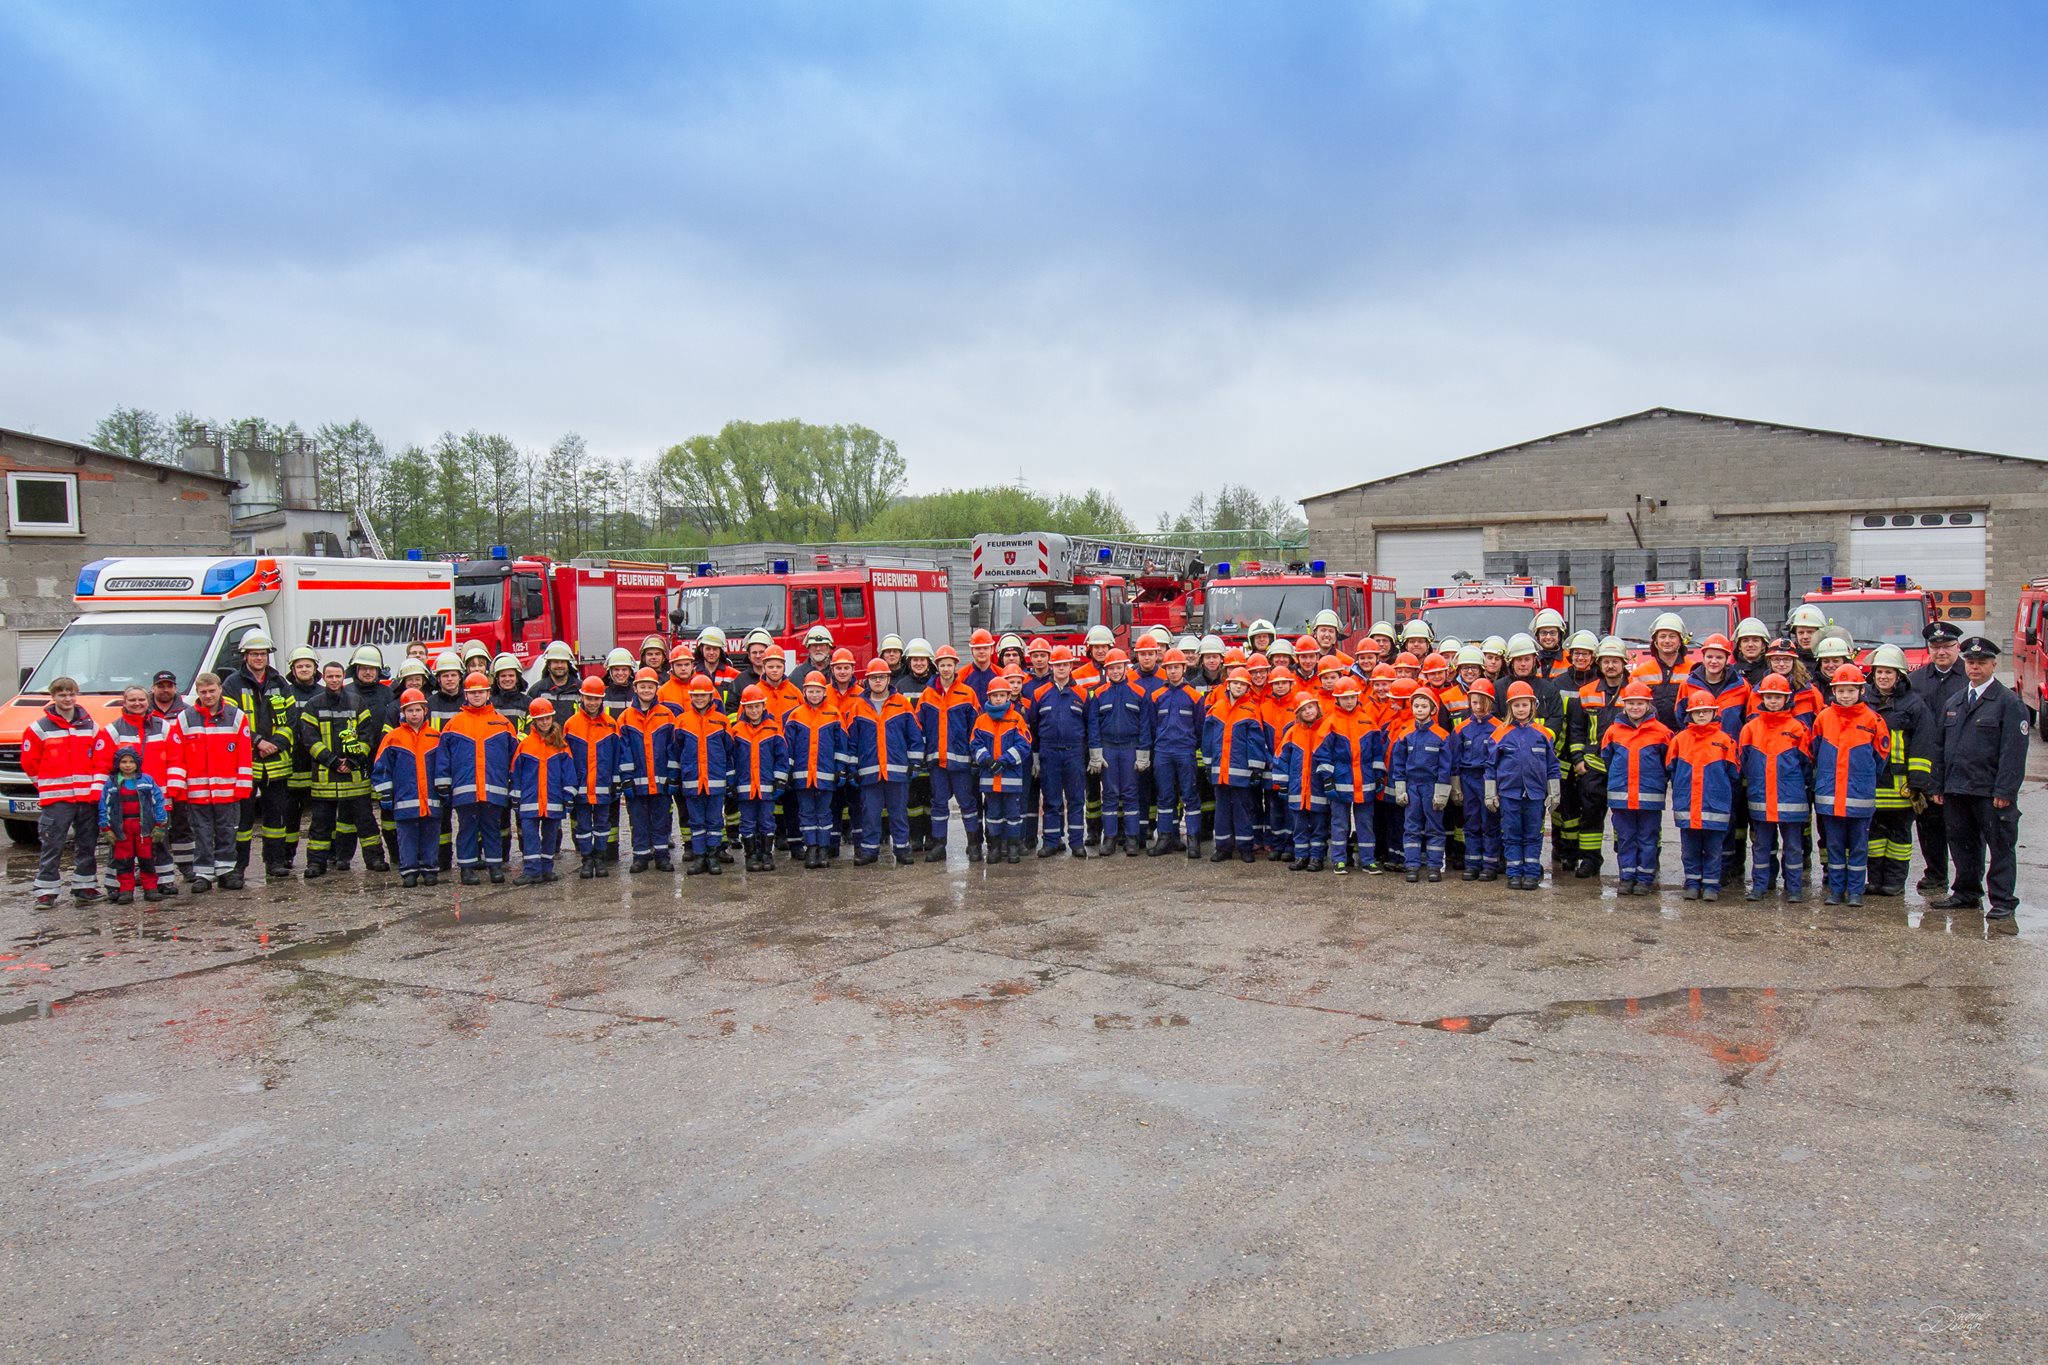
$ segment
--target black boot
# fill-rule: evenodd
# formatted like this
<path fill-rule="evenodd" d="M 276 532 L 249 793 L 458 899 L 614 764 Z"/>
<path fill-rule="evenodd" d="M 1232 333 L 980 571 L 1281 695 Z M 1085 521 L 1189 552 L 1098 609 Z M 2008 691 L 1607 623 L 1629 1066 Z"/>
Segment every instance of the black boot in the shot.
<path fill-rule="evenodd" d="M 1127 857 L 1135 857 L 1143 855 L 1145 851 L 1142 839 L 1136 838 L 1124 839 L 1124 850 Z"/>
<path fill-rule="evenodd" d="M 318 879 L 324 876 L 327 870 L 325 860 L 309 860 L 303 875 L 306 881 Z"/>
<path fill-rule="evenodd" d="M 723 869 L 723 860 L 719 856 L 707 853 L 703 856 L 701 872 L 711 875 L 722 875 Z M 722 849 L 718 852 L 723 853 Z"/>
<path fill-rule="evenodd" d="M 481 875 L 478 869 L 474 867 L 465 867 L 461 869 L 460 880 L 463 885 L 478 885 L 481 880 Z"/>
<path fill-rule="evenodd" d="M 699 875 L 709 871 L 708 855 L 689 860 L 685 868 L 685 876 Z"/>
<path fill-rule="evenodd" d="M 1210 856 L 1211 863 L 1227 863 L 1233 858 L 1233 852 L 1219 843 Z"/>
<path fill-rule="evenodd" d="M 925 863 L 943 863 L 946 858 L 945 849 L 943 843 L 934 843 L 924 857 Z"/>
<path fill-rule="evenodd" d="M 1162 856 L 1173 851 L 1171 838 L 1162 833 L 1146 851 L 1149 856 Z"/>
<path fill-rule="evenodd" d="M 1021 839 L 1009 840 L 1005 857 L 1005 862 L 1013 865 L 1020 862 L 1024 845 Z"/>
<path fill-rule="evenodd" d="M 502 884 L 506 879 L 502 865 L 493 864 L 488 867 L 488 874 L 490 881 L 494 884 Z"/>
<path fill-rule="evenodd" d="M 577 875 L 579 879 L 593 879 L 595 875 L 596 859 L 587 855 L 582 858 Z"/>
<path fill-rule="evenodd" d="M 874 853 L 857 853 L 852 864 L 857 867 L 862 867 L 874 864 L 879 858 L 879 850 Z"/>
<path fill-rule="evenodd" d="M 1186 844 L 1186 855 L 1189 860 L 1198 860 L 1202 857 L 1201 850 L 1201 840 L 1198 838 Z"/>
<path fill-rule="evenodd" d="M 977 837 L 970 837 L 967 847 L 967 857 L 971 864 L 983 861 L 984 854 L 981 839 Z"/>

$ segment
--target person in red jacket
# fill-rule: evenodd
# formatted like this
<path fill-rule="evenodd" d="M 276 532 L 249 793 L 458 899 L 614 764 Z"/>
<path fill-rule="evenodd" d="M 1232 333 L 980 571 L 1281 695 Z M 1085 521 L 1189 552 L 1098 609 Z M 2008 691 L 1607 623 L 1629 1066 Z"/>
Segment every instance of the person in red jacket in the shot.
<path fill-rule="evenodd" d="M 62 849 L 67 836 L 74 841 L 74 854 L 70 886 L 74 899 L 82 903 L 102 899 L 97 884 L 98 786 L 91 756 L 98 728 L 77 701 L 78 685 L 71 677 L 59 677 L 50 686 L 51 702 L 23 734 L 22 766 L 35 785 L 39 807 L 38 829 L 40 846 L 38 873 L 33 887 L 37 908 L 53 908 L 62 886 Z"/>
<path fill-rule="evenodd" d="M 242 890 L 243 878 L 235 863 L 241 804 L 253 794 L 253 738 L 246 716 L 223 696 L 220 677 L 205 671 L 194 680 L 194 703 L 179 714 L 175 722 L 177 752 L 182 760 L 184 801 L 194 844 L 192 893 L 205 894 L 216 884 L 223 890 Z"/>

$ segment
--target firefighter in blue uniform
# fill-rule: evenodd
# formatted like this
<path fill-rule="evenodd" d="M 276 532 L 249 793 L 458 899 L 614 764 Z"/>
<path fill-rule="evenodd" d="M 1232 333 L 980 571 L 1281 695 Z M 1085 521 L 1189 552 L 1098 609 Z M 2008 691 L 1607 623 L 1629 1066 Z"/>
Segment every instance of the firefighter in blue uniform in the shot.
<path fill-rule="evenodd" d="M 1936 719 L 1941 738 L 1934 757 L 1930 799 L 1942 806 L 1954 876 L 1949 895 L 1932 903 L 1939 910 L 1976 910 L 1988 891 L 1987 920 L 2011 922 L 2017 905 L 2016 854 L 2019 812 L 2016 800 L 2025 771 L 2029 733 L 2029 716 L 2017 696 L 1994 676 L 1999 648 L 1986 637 L 1972 636 L 1961 644 L 1967 683 L 1944 703 Z"/>
<path fill-rule="evenodd" d="M 1929 623 L 1922 632 L 1928 644 L 1929 662 L 1908 673 L 1910 692 L 1924 704 L 1932 720 L 1934 746 L 1939 746 L 1941 723 L 1949 700 L 1968 685 L 1958 651 L 1963 635 L 1961 628 L 1948 620 Z M 1916 814 L 1915 825 L 1925 868 L 1916 889 L 1931 896 L 1945 895 L 1949 882 L 1949 861 L 1945 817 L 1941 806 L 1929 802 Z"/>

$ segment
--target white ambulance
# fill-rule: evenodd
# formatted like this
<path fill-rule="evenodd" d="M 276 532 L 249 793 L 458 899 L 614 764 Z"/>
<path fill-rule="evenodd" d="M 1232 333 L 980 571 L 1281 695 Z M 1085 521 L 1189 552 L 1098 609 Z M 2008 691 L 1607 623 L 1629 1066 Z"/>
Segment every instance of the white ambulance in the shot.
<path fill-rule="evenodd" d="M 131 684 L 147 688 L 156 671 L 170 668 L 187 694 L 201 670 L 225 674 L 240 664 L 239 642 L 259 628 L 277 645 L 273 665 L 283 670 L 289 651 L 306 644 L 322 659 L 345 663 L 360 645 L 377 646 L 389 670 L 403 660 L 408 642 L 423 641 L 436 653 L 455 644 L 453 565 L 444 562 L 271 556 L 111 558 L 94 561 L 80 570 L 73 598 L 80 614 L 60 636 L 15 698 L 0 711 L 0 817 L 17 840 L 33 840 L 37 813 L 34 789 L 20 765 L 22 735 L 47 703 L 47 687 L 53 679 L 67 675 L 80 683 L 82 702 L 100 724 L 118 710 L 121 692 Z"/>

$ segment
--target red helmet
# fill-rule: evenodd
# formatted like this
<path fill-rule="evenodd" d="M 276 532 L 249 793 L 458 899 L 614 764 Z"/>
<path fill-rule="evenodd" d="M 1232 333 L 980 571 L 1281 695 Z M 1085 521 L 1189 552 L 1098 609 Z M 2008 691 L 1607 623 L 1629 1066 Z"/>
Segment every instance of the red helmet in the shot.
<path fill-rule="evenodd" d="M 1226 668 L 1247 666 L 1248 661 L 1246 651 L 1240 646 L 1231 646 L 1225 650 L 1224 660 Z"/>
<path fill-rule="evenodd" d="M 1186 656 L 1178 647 L 1167 649 L 1161 658 L 1161 667 L 1177 664 L 1185 667 L 1188 661 Z"/>
<path fill-rule="evenodd" d="M 934 652 L 934 661 L 950 660 L 958 664 L 960 657 L 958 651 L 949 644 L 939 646 Z M 980 633 L 985 635 L 985 631 Z"/>
<path fill-rule="evenodd" d="M 527 712 L 531 717 L 552 717 L 555 713 L 554 703 L 548 697 L 543 696 L 534 698 L 528 703 Z"/>
<path fill-rule="evenodd" d="M 1757 689 L 1760 693 L 1767 694 L 1790 696 L 1793 690 L 1790 680 L 1784 675 L 1773 673 L 1765 676 L 1759 683 Z"/>
<path fill-rule="evenodd" d="M 1703 689 L 1695 689 L 1688 695 L 1686 706 L 1688 713 L 1699 710 L 1707 710 L 1720 711 L 1719 703 L 1713 695 Z"/>
<path fill-rule="evenodd" d="M 602 698 L 607 690 L 604 683 L 600 678 L 592 676 L 584 679 L 579 688 L 580 695 L 592 698 Z"/>
<path fill-rule="evenodd" d="M 757 684 L 753 684 L 746 687 L 743 691 L 741 697 L 742 704 L 756 703 L 765 704 L 768 699 L 765 689 Z"/>
<path fill-rule="evenodd" d="M 1709 650 L 1718 650 L 1732 655 L 1734 651 L 1731 642 L 1724 634 L 1716 633 L 1709 635 L 1700 643 L 1699 648 L 1702 652 Z"/>
<path fill-rule="evenodd" d="M 977 628 L 973 631 L 970 637 L 970 647 L 988 646 L 993 647 L 996 642 L 994 635 L 986 629 Z"/>
<path fill-rule="evenodd" d="M 490 678 L 485 674 L 479 671 L 471 671 L 463 680 L 463 690 L 489 690 L 492 686 Z"/>
<path fill-rule="evenodd" d="M 844 663 L 850 665 L 856 662 L 851 648 L 839 647 L 834 650 L 830 657 L 829 663 L 834 666 Z"/>
<path fill-rule="evenodd" d="M 1129 657 L 1122 649 L 1112 648 L 1103 661 L 1105 665 L 1116 664 L 1129 664 Z"/>
<path fill-rule="evenodd" d="M 1064 644 L 1052 647 L 1048 661 L 1053 665 L 1065 664 L 1070 665 L 1074 662 L 1071 649 Z"/>
<path fill-rule="evenodd" d="M 1253 652 L 1244 658 L 1244 665 L 1249 670 L 1270 669 L 1271 665 L 1269 658 L 1263 652 Z"/>
<path fill-rule="evenodd" d="M 636 685 L 641 682 L 648 681 L 659 682 L 660 678 L 656 670 L 648 667 L 641 667 L 633 674 L 633 681 Z"/>
<path fill-rule="evenodd" d="M 1044 637 L 1033 637 L 1029 642 L 1026 650 L 1027 656 L 1051 653 L 1052 647 Z"/>
<path fill-rule="evenodd" d="M 890 677 L 891 671 L 887 663 L 877 656 L 870 661 L 865 671 L 865 676 L 870 678 L 878 676 Z"/>
<path fill-rule="evenodd" d="M 717 690 L 716 685 L 707 674 L 699 673 L 692 677 L 688 685 L 688 689 L 691 694 L 703 693 L 708 694 L 715 694 Z"/>
<path fill-rule="evenodd" d="M 1319 652 L 1322 648 L 1321 644 L 1311 635 L 1305 634 L 1300 636 L 1295 640 L 1294 644 L 1297 651 L 1307 650 Z"/>
<path fill-rule="evenodd" d="M 1854 664 L 1845 663 L 1838 666 L 1829 681 L 1830 688 L 1848 685 L 1863 686 L 1868 680 L 1862 669 Z"/>
<path fill-rule="evenodd" d="M 1359 694 L 1362 690 L 1360 681 L 1355 675 L 1346 673 L 1339 676 L 1329 685 L 1328 690 L 1332 696 L 1339 697 Z"/>
<path fill-rule="evenodd" d="M 409 688 L 399 697 L 399 704 L 401 708 L 412 705 L 425 705 L 427 700 L 424 694 L 418 688 Z"/>
<path fill-rule="evenodd" d="M 1242 682 L 1249 685 L 1250 681 L 1247 670 L 1242 665 L 1226 668 L 1225 675 L 1225 682 Z"/>
<path fill-rule="evenodd" d="M 1397 675 L 1394 664 L 1382 662 L 1373 665 L 1370 676 L 1372 681 L 1386 681 L 1395 679 Z"/>
<path fill-rule="evenodd" d="M 1473 681 L 1467 689 L 1469 695 L 1486 697 L 1492 700 L 1496 695 L 1495 689 L 1491 681 L 1482 677 Z M 1513 685 L 1527 689 L 1527 683 L 1518 683 Z M 1533 689 L 1528 689 L 1530 695 L 1533 695 Z M 1510 691 L 1512 699 L 1512 686 Z"/>
<path fill-rule="evenodd" d="M 1334 657 L 1325 657 L 1317 664 L 1317 673 L 1319 678 L 1334 673 L 1343 671 L 1344 665 Z"/>
<path fill-rule="evenodd" d="M 1653 691 L 1647 683 L 1637 680 L 1629 683 L 1624 687 L 1619 695 L 1621 700 L 1638 699 L 1648 701 L 1653 699 Z"/>
<path fill-rule="evenodd" d="M 1526 681 L 1517 681 L 1510 684 L 1507 690 L 1506 699 L 1510 704 L 1516 700 L 1526 698 L 1533 701 L 1536 695 L 1532 686 Z"/>
<path fill-rule="evenodd" d="M 1390 695 L 1394 700 L 1405 703 L 1422 690 L 1417 682 L 1411 678 L 1398 678 L 1392 686 Z"/>
<path fill-rule="evenodd" d="M 1421 663 L 1421 670 L 1424 674 L 1441 671 L 1448 671 L 1451 663 L 1440 653 L 1432 651 L 1424 657 Z"/>
<path fill-rule="evenodd" d="M 814 687 L 824 691 L 830 687 L 829 681 L 823 672 L 815 670 L 806 676 L 800 685 L 801 689 L 807 691 Z"/>

